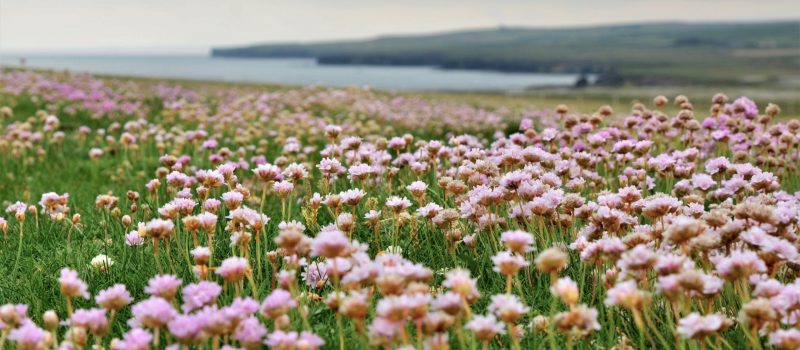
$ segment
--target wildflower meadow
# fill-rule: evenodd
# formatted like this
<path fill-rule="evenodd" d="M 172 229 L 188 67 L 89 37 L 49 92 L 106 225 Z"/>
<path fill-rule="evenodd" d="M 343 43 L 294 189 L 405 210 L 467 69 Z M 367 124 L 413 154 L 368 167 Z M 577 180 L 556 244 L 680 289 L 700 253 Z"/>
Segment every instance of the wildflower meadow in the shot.
<path fill-rule="evenodd" d="M 798 224 L 800 217 L 800 120 L 781 114 L 780 106 L 739 96 L 658 96 L 621 111 L 605 106 L 581 113 L 563 105 L 547 108 L 481 108 L 468 104 L 354 88 L 345 89 L 308 87 L 270 89 L 246 85 L 163 82 L 20 70 L 0 72 L 0 304 L 0 349 L 276 349 L 283 350 L 344 349 L 800 349 L 800 264 Z M 702 99 L 711 109 L 696 110 L 691 101 Z"/>

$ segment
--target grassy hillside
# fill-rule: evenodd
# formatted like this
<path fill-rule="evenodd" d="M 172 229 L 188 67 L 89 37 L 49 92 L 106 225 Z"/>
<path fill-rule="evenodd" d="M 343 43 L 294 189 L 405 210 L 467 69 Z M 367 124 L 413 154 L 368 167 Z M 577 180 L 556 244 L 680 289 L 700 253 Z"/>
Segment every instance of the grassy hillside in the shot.
<path fill-rule="evenodd" d="M 444 68 L 481 69 L 514 72 L 588 72 L 602 74 L 602 83 L 612 85 L 628 83 L 652 85 L 687 83 L 746 84 L 790 81 L 800 75 L 800 21 L 757 23 L 665 23 L 553 29 L 521 28 L 502 28 L 453 32 L 415 36 L 386 36 L 370 40 L 326 42 L 306 44 L 272 44 L 213 49 L 211 55 L 221 57 L 313 57 L 323 64 L 428 65 Z"/>

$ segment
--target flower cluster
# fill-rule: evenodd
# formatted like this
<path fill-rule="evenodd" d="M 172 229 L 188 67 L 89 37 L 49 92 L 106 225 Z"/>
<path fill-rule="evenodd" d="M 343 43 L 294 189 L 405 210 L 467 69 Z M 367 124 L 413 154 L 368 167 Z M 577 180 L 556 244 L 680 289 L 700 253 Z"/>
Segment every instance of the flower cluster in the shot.
<path fill-rule="evenodd" d="M 202 86 L 195 90 L 142 83 L 128 85 L 82 76 L 13 72 L 0 74 L 2 96 L 41 102 L 44 110 L 29 118 L 10 108 L 0 130 L 0 160 L 14 166 L 13 171 L 35 171 L 37 161 L 76 158 L 75 163 L 111 175 L 98 181 L 92 194 L 48 192 L 43 189 L 38 207 L 21 201 L 6 203 L 0 228 L 13 251 L 11 277 L 17 277 L 24 250 L 46 234 L 88 258 L 65 260 L 68 267 L 52 273 L 49 289 L 59 286 L 61 302 L 48 305 L 20 299 L 32 306 L 8 304 L 0 308 L 2 339 L 22 349 L 105 347 L 118 350 L 176 347 L 316 349 L 325 345 L 343 348 L 469 348 L 610 347 L 669 348 L 693 346 L 800 349 L 800 235 L 800 197 L 797 167 L 800 156 L 800 120 L 778 120 L 780 109 L 772 104 L 761 110 L 752 100 L 715 95 L 709 115 L 702 117 L 685 96 L 677 96 L 671 108 L 663 95 L 622 115 L 605 106 L 586 116 L 560 106 L 551 112 L 484 110 L 467 106 L 380 94 L 364 89 L 292 89 L 275 92 Z M 88 116 L 95 128 L 61 126 L 85 123 Z M 518 123 L 519 129 L 508 134 L 510 123 Z"/>

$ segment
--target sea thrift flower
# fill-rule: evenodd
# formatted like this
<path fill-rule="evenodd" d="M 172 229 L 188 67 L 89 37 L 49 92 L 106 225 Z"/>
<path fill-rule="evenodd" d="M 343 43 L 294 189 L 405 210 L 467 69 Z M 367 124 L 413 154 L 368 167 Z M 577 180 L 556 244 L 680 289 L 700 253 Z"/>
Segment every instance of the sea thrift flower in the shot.
<path fill-rule="evenodd" d="M 114 261 L 109 257 L 103 254 L 101 254 L 96 256 L 92 259 L 90 263 L 92 267 L 102 272 L 106 272 L 114 265 Z"/>
<path fill-rule="evenodd" d="M 495 266 L 494 266 L 493 270 L 497 272 L 501 273 L 506 276 L 514 276 L 521 268 L 529 265 L 530 263 L 520 256 L 512 253 L 508 251 L 501 251 L 491 258 Z"/>
<path fill-rule="evenodd" d="M 21 327 L 11 330 L 8 334 L 8 339 L 16 344 L 17 348 L 23 350 L 35 350 L 44 348 L 44 340 L 46 335 L 45 331 L 38 327 L 32 322 L 26 322 Z"/>
<path fill-rule="evenodd" d="M 189 312 L 213 303 L 222 291 L 222 288 L 217 283 L 208 281 L 200 281 L 200 282 L 187 285 L 187 286 L 182 289 L 183 303 L 182 308 L 184 312 Z"/>
<path fill-rule="evenodd" d="M 177 315 L 168 322 L 167 328 L 172 336 L 174 336 L 181 344 L 190 344 L 199 342 L 205 323 L 202 315 L 180 315 Z"/>
<path fill-rule="evenodd" d="M 59 280 L 61 293 L 65 295 L 68 298 L 82 297 L 85 299 L 89 299 L 88 286 L 78 276 L 77 272 L 68 268 L 62 268 Z"/>
<path fill-rule="evenodd" d="M 600 330 L 601 327 L 597 320 L 597 310 L 586 306 L 587 305 L 579 305 L 570 309 L 569 311 L 556 314 L 553 318 L 553 322 L 557 328 L 563 332 L 572 334 L 578 336 L 583 336 L 587 335 L 593 331 Z"/>
<path fill-rule="evenodd" d="M 95 299 L 98 304 L 106 310 L 115 311 L 119 310 L 131 303 L 133 300 L 126 288 L 124 284 L 115 284 L 113 286 L 101 291 L 96 295 Z"/>
<path fill-rule="evenodd" d="M 728 280 L 735 280 L 741 278 L 746 278 L 756 273 L 761 273 L 766 271 L 766 264 L 759 258 L 757 254 L 751 251 L 735 250 L 727 256 L 719 256 L 713 259 L 714 264 L 719 276 Z"/>
<path fill-rule="evenodd" d="M 303 332 L 299 334 L 296 332 L 286 332 L 279 330 L 277 330 L 268 336 L 264 343 L 274 349 L 280 350 L 303 349 L 315 350 L 324 345 L 324 341 L 319 337 L 312 333 L 308 332 Z"/>
<path fill-rule="evenodd" d="M 281 171 L 279 167 L 269 164 L 261 164 L 251 171 L 263 182 L 269 182 L 280 181 L 282 178 Z"/>
<path fill-rule="evenodd" d="M 235 339 L 243 346 L 248 349 L 256 349 L 261 347 L 262 340 L 267 333 L 266 327 L 256 318 L 251 316 L 238 324 L 233 334 Z"/>
<path fill-rule="evenodd" d="M 273 189 L 281 198 L 285 198 L 292 192 L 294 188 L 294 184 L 292 182 L 288 181 L 282 181 L 274 183 L 273 188 Z"/>
<path fill-rule="evenodd" d="M 291 309 L 297 306 L 297 303 L 288 291 L 281 289 L 275 289 L 263 302 L 261 305 L 261 313 L 266 317 L 274 319 L 286 314 Z"/>
<path fill-rule="evenodd" d="M 213 198 L 206 200 L 206 201 L 204 205 L 204 209 L 211 214 L 216 213 L 221 203 L 219 200 Z"/>
<path fill-rule="evenodd" d="M 407 198 L 403 198 L 395 196 L 393 196 L 386 200 L 386 207 L 390 209 L 397 214 L 405 210 L 411 206 L 411 202 Z"/>
<path fill-rule="evenodd" d="M 173 275 L 158 275 L 148 280 L 148 285 L 144 288 L 144 292 L 152 296 L 157 296 L 169 300 L 173 300 L 178 290 L 182 283 L 182 281 Z"/>
<path fill-rule="evenodd" d="M 311 256 L 320 256 L 328 258 L 333 258 L 347 255 L 350 248 L 350 241 L 343 232 L 337 229 L 327 229 L 318 233 L 311 244 Z"/>
<path fill-rule="evenodd" d="M 703 316 L 698 313 L 694 312 L 679 320 L 676 331 L 685 338 L 690 339 L 700 339 L 713 334 L 723 331 L 729 327 L 731 323 L 725 316 L 718 314 L 712 314 Z"/>
<path fill-rule="evenodd" d="M 244 198 L 240 192 L 233 191 L 229 191 L 222 194 L 222 199 L 228 209 L 231 210 L 238 208 L 241 204 Z"/>
<path fill-rule="evenodd" d="M 106 310 L 95 308 L 93 309 L 81 309 L 75 310 L 70 319 L 71 326 L 76 327 L 80 327 L 88 330 L 95 335 L 104 335 L 108 330 L 108 321 L 106 317 Z"/>
<path fill-rule="evenodd" d="M 579 300 L 579 290 L 576 282 L 569 277 L 564 277 L 557 280 L 550 288 L 551 293 L 556 297 L 557 297 L 564 303 L 571 306 L 576 304 Z"/>
<path fill-rule="evenodd" d="M 126 235 L 125 236 L 125 244 L 129 246 L 140 246 L 144 244 L 145 242 L 144 238 L 140 235 L 138 231 L 132 231 Z"/>
<path fill-rule="evenodd" d="M 406 189 L 416 198 L 422 199 L 425 196 L 428 186 L 425 182 L 420 181 L 416 181 L 409 184 L 411 185 L 406 186 Z"/>
<path fill-rule="evenodd" d="M 783 350 L 787 350 L 796 349 L 800 347 L 800 330 L 794 329 L 780 329 L 775 331 L 769 335 L 769 344 L 774 346 L 779 349 Z"/>
<path fill-rule="evenodd" d="M 500 239 L 506 246 L 510 251 L 515 253 L 522 254 L 532 251 L 534 249 L 533 247 L 534 239 L 532 234 L 522 231 L 507 231 L 502 233 Z"/>
<path fill-rule="evenodd" d="M 488 309 L 491 313 L 495 315 L 504 322 L 510 324 L 514 324 L 530 310 L 530 309 L 521 302 L 518 297 L 512 294 L 498 294 L 492 296 Z"/>
<path fill-rule="evenodd" d="M 608 290 L 605 302 L 606 305 L 617 306 L 621 306 L 633 310 L 640 310 L 648 302 L 650 297 L 648 293 L 640 290 L 637 287 L 636 282 L 629 280 L 618 283 Z"/>
<path fill-rule="evenodd" d="M 167 325 L 168 322 L 177 315 L 177 313 L 169 302 L 162 298 L 153 296 L 134 305 L 131 310 L 133 314 L 133 317 L 131 326 L 140 326 L 148 328 L 161 328 Z"/>
<path fill-rule="evenodd" d="M 88 155 L 90 159 L 96 159 L 102 156 L 103 154 L 103 150 L 98 148 L 93 148 L 89 151 Z"/>
<path fill-rule="evenodd" d="M 154 219 L 146 224 L 145 229 L 147 236 L 155 239 L 164 238 L 168 237 L 172 235 L 174 231 L 174 223 L 169 220 L 158 219 Z"/>
<path fill-rule="evenodd" d="M 499 322 L 495 316 L 490 314 L 485 316 L 479 315 L 475 316 L 472 320 L 466 323 L 464 327 L 473 332 L 478 341 L 487 342 L 499 334 L 505 334 L 505 329 L 502 323 Z"/>
<path fill-rule="evenodd" d="M 190 254 L 191 253 L 195 264 L 200 265 L 207 265 L 210 259 L 211 253 L 208 247 L 201 246 L 191 250 Z"/>
<path fill-rule="evenodd" d="M 236 283 L 244 278 L 249 271 L 249 267 L 247 262 L 244 258 L 236 257 L 231 257 L 226 259 L 225 259 L 215 272 L 216 274 L 221 276 L 227 282 Z"/>
<path fill-rule="evenodd" d="M 145 350 L 149 349 L 151 343 L 153 338 L 152 334 L 145 330 L 140 328 L 134 328 L 129 331 L 123 335 L 122 345 L 122 349 L 131 350 Z"/>
<path fill-rule="evenodd" d="M 447 272 L 445 279 L 441 285 L 448 288 L 468 301 L 476 300 L 480 295 L 480 294 L 477 288 L 477 281 L 471 278 L 468 270 L 457 268 Z"/>
<path fill-rule="evenodd" d="M 566 267 L 569 262 L 569 257 L 565 251 L 559 247 L 552 247 L 543 251 L 536 257 L 535 262 L 536 267 L 540 272 L 549 273 L 556 273 Z"/>

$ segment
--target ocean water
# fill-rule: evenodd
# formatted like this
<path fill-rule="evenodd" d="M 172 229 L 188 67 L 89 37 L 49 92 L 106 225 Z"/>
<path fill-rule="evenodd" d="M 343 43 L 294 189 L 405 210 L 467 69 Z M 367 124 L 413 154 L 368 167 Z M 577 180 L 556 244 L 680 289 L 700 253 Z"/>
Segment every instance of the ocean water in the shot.
<path fill-rule="evenodd" d="M 250 82 L 295 85 L 350 86 L 368 86 L 380 89 L 405 91 L 409 90 L 470 91 L 519 91 L 528 88 L 548 86 L 573 86 L 579 77 L 575 74 L 509 73 L 467 70 L 443 70 L 430 67 L 414 67 L 347 65 L 318 65 L 314 59 L 260 59 L 214 58 L 207 56 L 158 56 L 40 55 L 2 54 L 0 58 L 0 66 L 20 66 L 22 56 L 26 67 L 66 70 L 76 72 L 143 77 L 189 79 L 240 82 Z"/>

